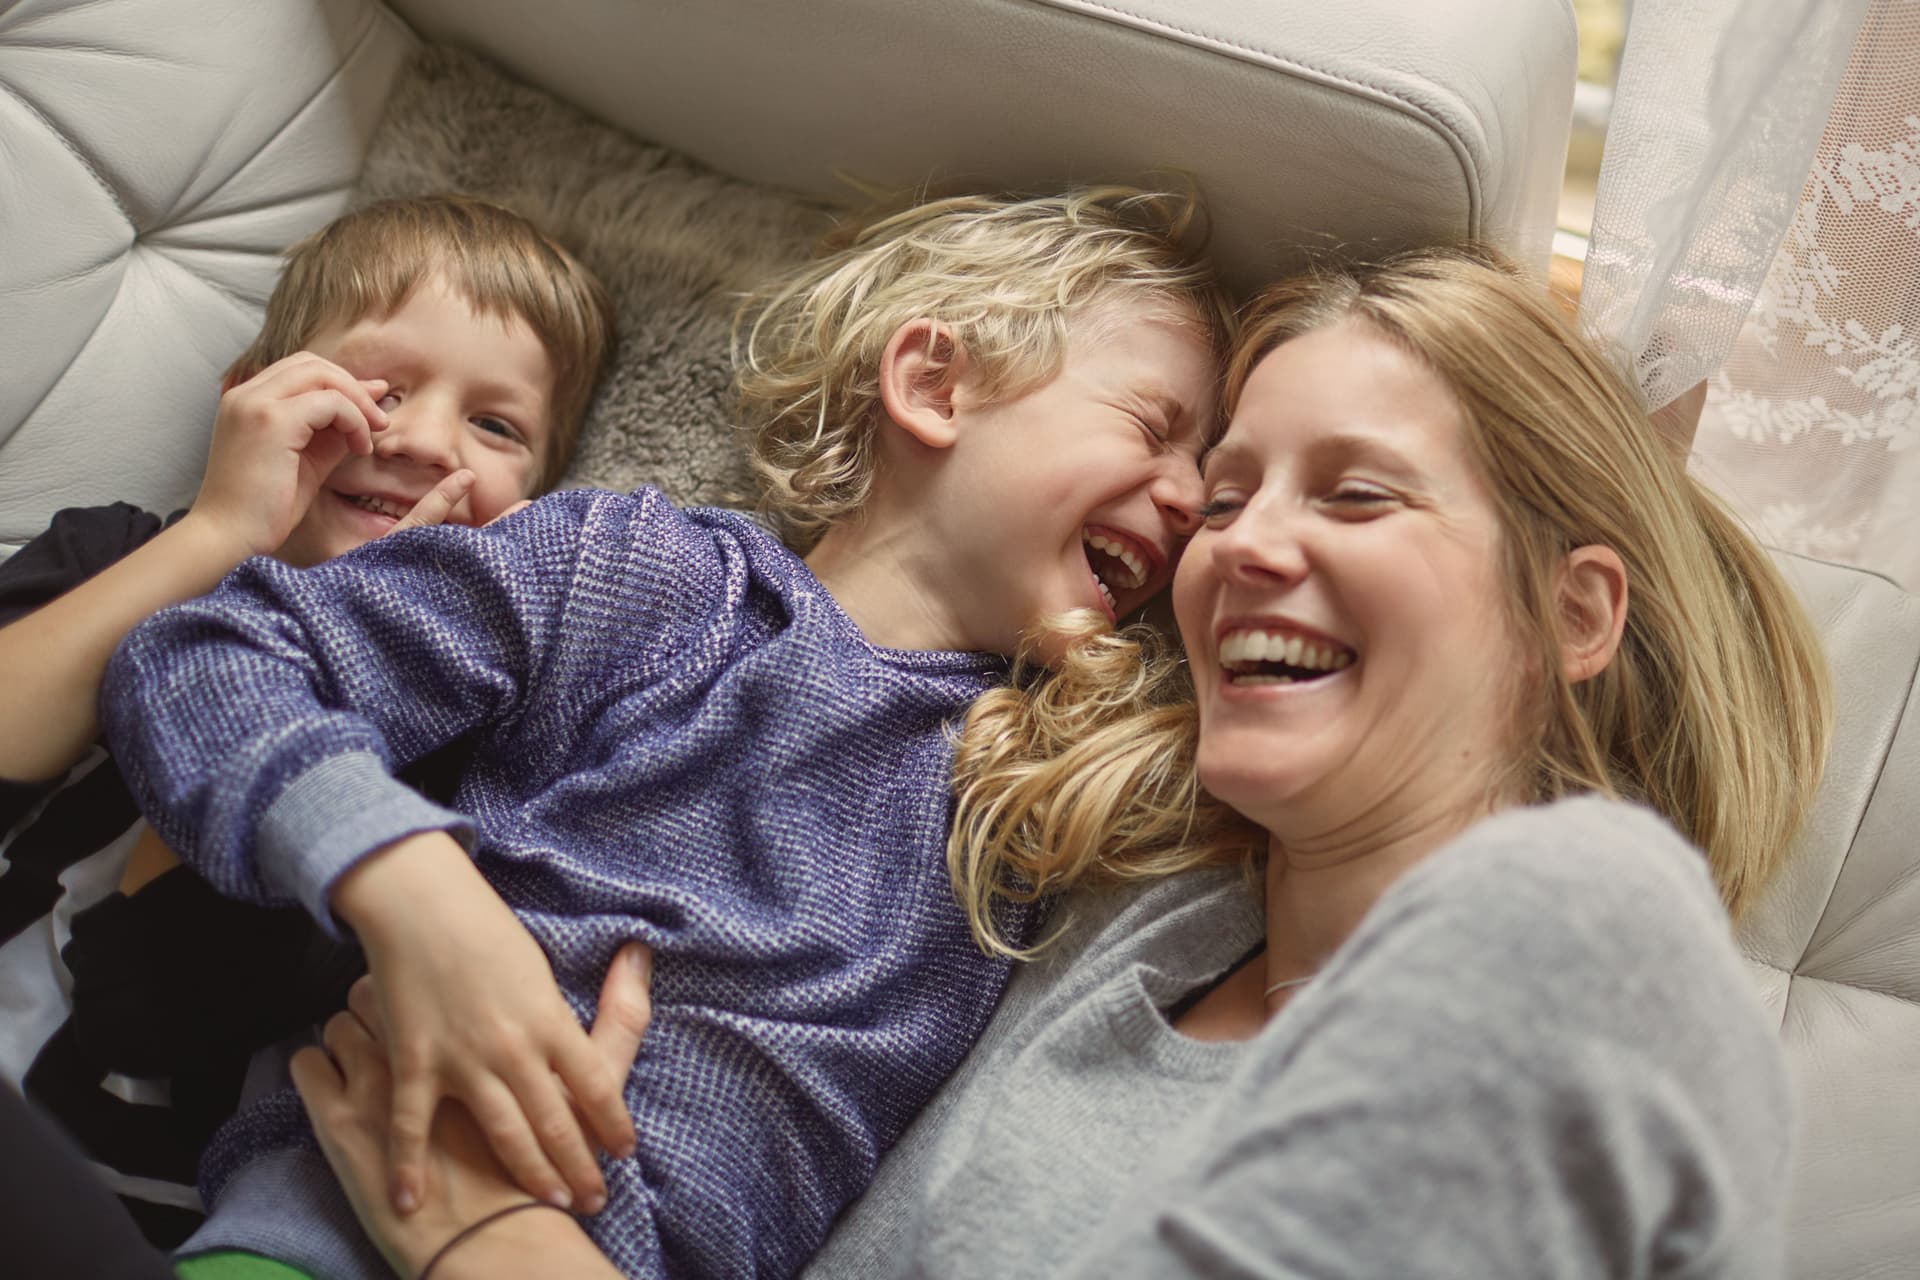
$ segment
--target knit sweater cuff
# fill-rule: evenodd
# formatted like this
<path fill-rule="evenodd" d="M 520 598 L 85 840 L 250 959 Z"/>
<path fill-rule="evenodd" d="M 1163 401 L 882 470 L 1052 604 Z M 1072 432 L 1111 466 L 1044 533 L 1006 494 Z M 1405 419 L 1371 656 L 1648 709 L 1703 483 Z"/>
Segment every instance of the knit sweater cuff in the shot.
<path fill-rule="evenodd" d="M 391 776 L 377 755 L 355 751 L 319 762 L 288 784 L 268 808 L 259 827 L 259 866 L 270 890 L 299 901 L 331 936 L 341 936 L 327 896 L 333 884 L 365 855 L 406 836 L 433 830 L 445 830 L 470 851 L 474 842 L 474 828 L 469 818 L 431 802 Z"/>

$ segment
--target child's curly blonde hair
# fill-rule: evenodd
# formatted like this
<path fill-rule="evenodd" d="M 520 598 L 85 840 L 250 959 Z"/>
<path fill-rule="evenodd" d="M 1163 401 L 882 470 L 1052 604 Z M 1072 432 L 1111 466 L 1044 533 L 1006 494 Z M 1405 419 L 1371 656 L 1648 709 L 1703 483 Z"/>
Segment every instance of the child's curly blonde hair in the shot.
<path fill-rule="evenodd" d="M 933 200 L 846 227 L 829 241 L 822 256 L 798 274 L 747 299 L 735 327 L 735 360 L 761 511 L 797 549 L 809 549 L 830 525 L 859 511 L 867 500 L 873 474 L 881 356 L 895 331 L 924 317 L 961 345 L 983 396 L 1015 398 L 1049 381 L 1062 368 L 1070 325 L 1098 306 L 1127 299 L 1165 306 L 1168 320 L 1195 326 L 1223 360 L 1234 328 L 1231 308 L 1200 248 L 1205 226 L 1193 196 L 1110 186 L 1085 188 L 1050 196 L 969 195 Z"/>

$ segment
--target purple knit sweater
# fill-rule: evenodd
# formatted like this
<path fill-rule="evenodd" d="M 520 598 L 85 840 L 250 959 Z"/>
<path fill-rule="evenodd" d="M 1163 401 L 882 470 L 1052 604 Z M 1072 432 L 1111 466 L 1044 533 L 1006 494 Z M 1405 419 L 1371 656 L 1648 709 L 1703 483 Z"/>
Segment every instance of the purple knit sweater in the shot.
<path fill-rule="evenodd" d="M 787 1276 L 804 1261 L 904 1127 L 984 1028 L 1007 971 L 975 950 L 944 870 L 951 724 L 1006 668 L 989 655 L 884 650 L 869 644 L 799 559 L 738 513 L 676 509 L 656 490 L 560 493 L 493 527 L 412 530 L 308 571 L 253 559 L 208 598 L 164 611 L 131 634 L 107 672 L 101 710 L 115 756 L 160 835 L 223 893 L 262 902 L 302 901 L 329 928 L 328 887 L 365 853 L 411 832 L 447 828 L 471 846 L 477 866 L 543 946 L 576 1013 L 588 1017 L 610 955 L 635 937 L 655 947 L 654 1020 L 625 1092 L 640 1135 L 637 1156 L 608 1165 L 609 1208 L 590 1224 L 596 1240 L 628 1275 Z M 216 1213 L 193 1246 L 249 1248 L 326 1275 L 349 1274 L 371 1257 L 317 1157 L 294 1096 L 284 1091 L 247 1110 L 216 1139 L 201 1176 Z M 393 769 L 457 739 L 472 744 L 474 764 L 448 811 L 393 781 Z M 221 1196 L 253 1178 L 273 1192 Z"/>

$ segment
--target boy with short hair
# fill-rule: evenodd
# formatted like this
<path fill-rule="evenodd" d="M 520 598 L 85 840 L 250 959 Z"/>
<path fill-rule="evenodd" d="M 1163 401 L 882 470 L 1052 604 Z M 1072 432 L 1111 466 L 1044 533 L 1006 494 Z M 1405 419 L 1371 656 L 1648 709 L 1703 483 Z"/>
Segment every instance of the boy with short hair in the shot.
<path fill-rule="evenodd" d="M 202 594 L 250 555 L 269 554 L 289 565 L 314 565 L 393 530 L 444 523 L 483 525 L 551 484 L 569 462 L 586 407 L 613 348 L 612 310 L 602 287 L 578 262 L 524 218 L 478 199 L 441 196 L 383 201 L 346 215 L 291 248 L 258 337 L 226 372 L 204 479 L 192 506 L 168 522 L 127 505 L 60 511 L 49 529 L 0 567 L 0 779 L 0 831 L 10 830 L 0 912 L 10 938 L 54 910 L 52 943 L 66 929 L 65 883 L 96 884 L 133 848 L 123 887 L 137 890 L 174 863 L 151 829 L 133 830 L 138 814 L 110 760 L 79 767 L 97 734 L 95 706 L 106 660 L 128 629 L 163 606 Z M 17 1010 L 4 1068 L 93 1148 L 94 1158 L 148 1183 L 189 1182 L 200 1145 L 236 1099 L 242 1060 L 215 1059 L 174 1082 L 172 1115 L 131 1109 L 98 1087 L 107 1068 L 139 1075 L 103 1039 L 129 1045 L 139 1063 L 164 1057 L 164 1045 L 140 1042 L 139 1002 L 96 990 L 93 975 L 118 967 L 112 953 L 140 948 L 156 898 L 132 915 L 115 894 L 73 920 L 75 942 L 66 949 L 81 1006 L 102 999 L 115 1016 L 77 1018 L 45 1038 L 61 1014 L 57 972 L 20 988 L 34 1007 Z M 308 949 L 302 961 L 312 998 L 303 1006 L 269 957 L 292 957 L 312 928 L 296 913 L 283 913 L 228 941 L 246 962 L 195 968 L 178 938 L 130 959 L 161 985 L 189 986 L 213 1003 L 247 983 L 286 1007 L 274 1016 L 294 1027 L 336 1007 L 356 969 Z M 191 877 L 168 877 L 157 887 L 169 901 L 195 898 Z M 142 1207 L 143 1222 L 164 1237 L 164 1211 Z"/>
<path fill-rule="evenodd" d="M 132 635 L 110 669 L 103 706 L 147 811 L 221 891 L 262 901 L 294 900 L 363 941 L 393 1046 L 397 1200 L 443 1092 L 466 1103 L 522 1186 L 593 1213 L 601 1193 L 567 1103 L 596 1113 L 610 1084 L 578 1027 L 613 951 L 633 938 L 655 949 L 654 1021 L 624 1093 L 639 1153 L 604 1170 L 609 1207 L 592 1234 L 628 1274 L 791 1274 L 986 1021 L 1007 974 L 1004 957 L 982 957 L 946 870 L 950 729 L 1034 630 L 1073 610 L 1124 615 L 1160 589 L 1197 518 L 1198 468 L 1230 321 L 1209 269 L 1181 244 L 1189 203 L 1106 189 L 1043 200 L 943 200 L 882 220 L 773 296 L 747 335 L 744 387 L 770 506 L 805 550 L 804 559 L 737 512 L 674 509 L 658 492 L 560 494 L 491 529 L 422 531 L 301 575 L 255 561 L 208 600 L 167 612 Z M 380 1270 L 287 1091 L 248 1111 L 218 1137 L 204 1171 L 217 1211 L 189 1248 L 252 1250 L 332 1277 Z M 455 739 L 477 743 L 453 812 L 392 784 L 387 769 Z M 995 927 L 1018 943 L 1027 917 L 1013 908 Z"/>

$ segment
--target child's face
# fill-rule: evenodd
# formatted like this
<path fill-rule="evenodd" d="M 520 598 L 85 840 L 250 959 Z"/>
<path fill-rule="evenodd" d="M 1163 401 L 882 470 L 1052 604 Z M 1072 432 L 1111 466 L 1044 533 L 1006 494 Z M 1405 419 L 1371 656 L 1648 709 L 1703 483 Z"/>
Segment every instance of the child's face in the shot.
<path fill-rule="evenodd" d="M 1076 323 L 1061 370 L 1050 382 L 1014 400 L 968 406 L 957 401 L 956 469 L 943 478 L 948 501 L 948 567 L 958 597 L 953 601 L 966 647 L 1011 653 L 1032 624 L 1072 609 L 1093 608 L 1114 619 L 1139 607 L 1167 586 L 1184 543 L 1197 527 L 1201 497 L 1198 458 L 1213 420 L 1217 367 L 1195 323 L 1176 322 L 1163 304 L 1113 303 Z"/>
<path fill-rule="evenodd" d="M 370 316 L 316 333 L 306 347 L 362 380 L 385 379 L 390 388 L 380 403 L 390 419 L 386 430 L 375 435 L 372 455 L 349 455 L 331 474 L 278 555 L 293 564 L 316 564 L 383 535 L 444 477 L 463 468 L 476 476 L 471 490 L 449 517 L 451 523 L 483 525 L 532 492 L 550 440 L 554 373 L 543 344 L 522 319 L 484 316 L 436 277 L 420 285 L 389 317 Z"/>

